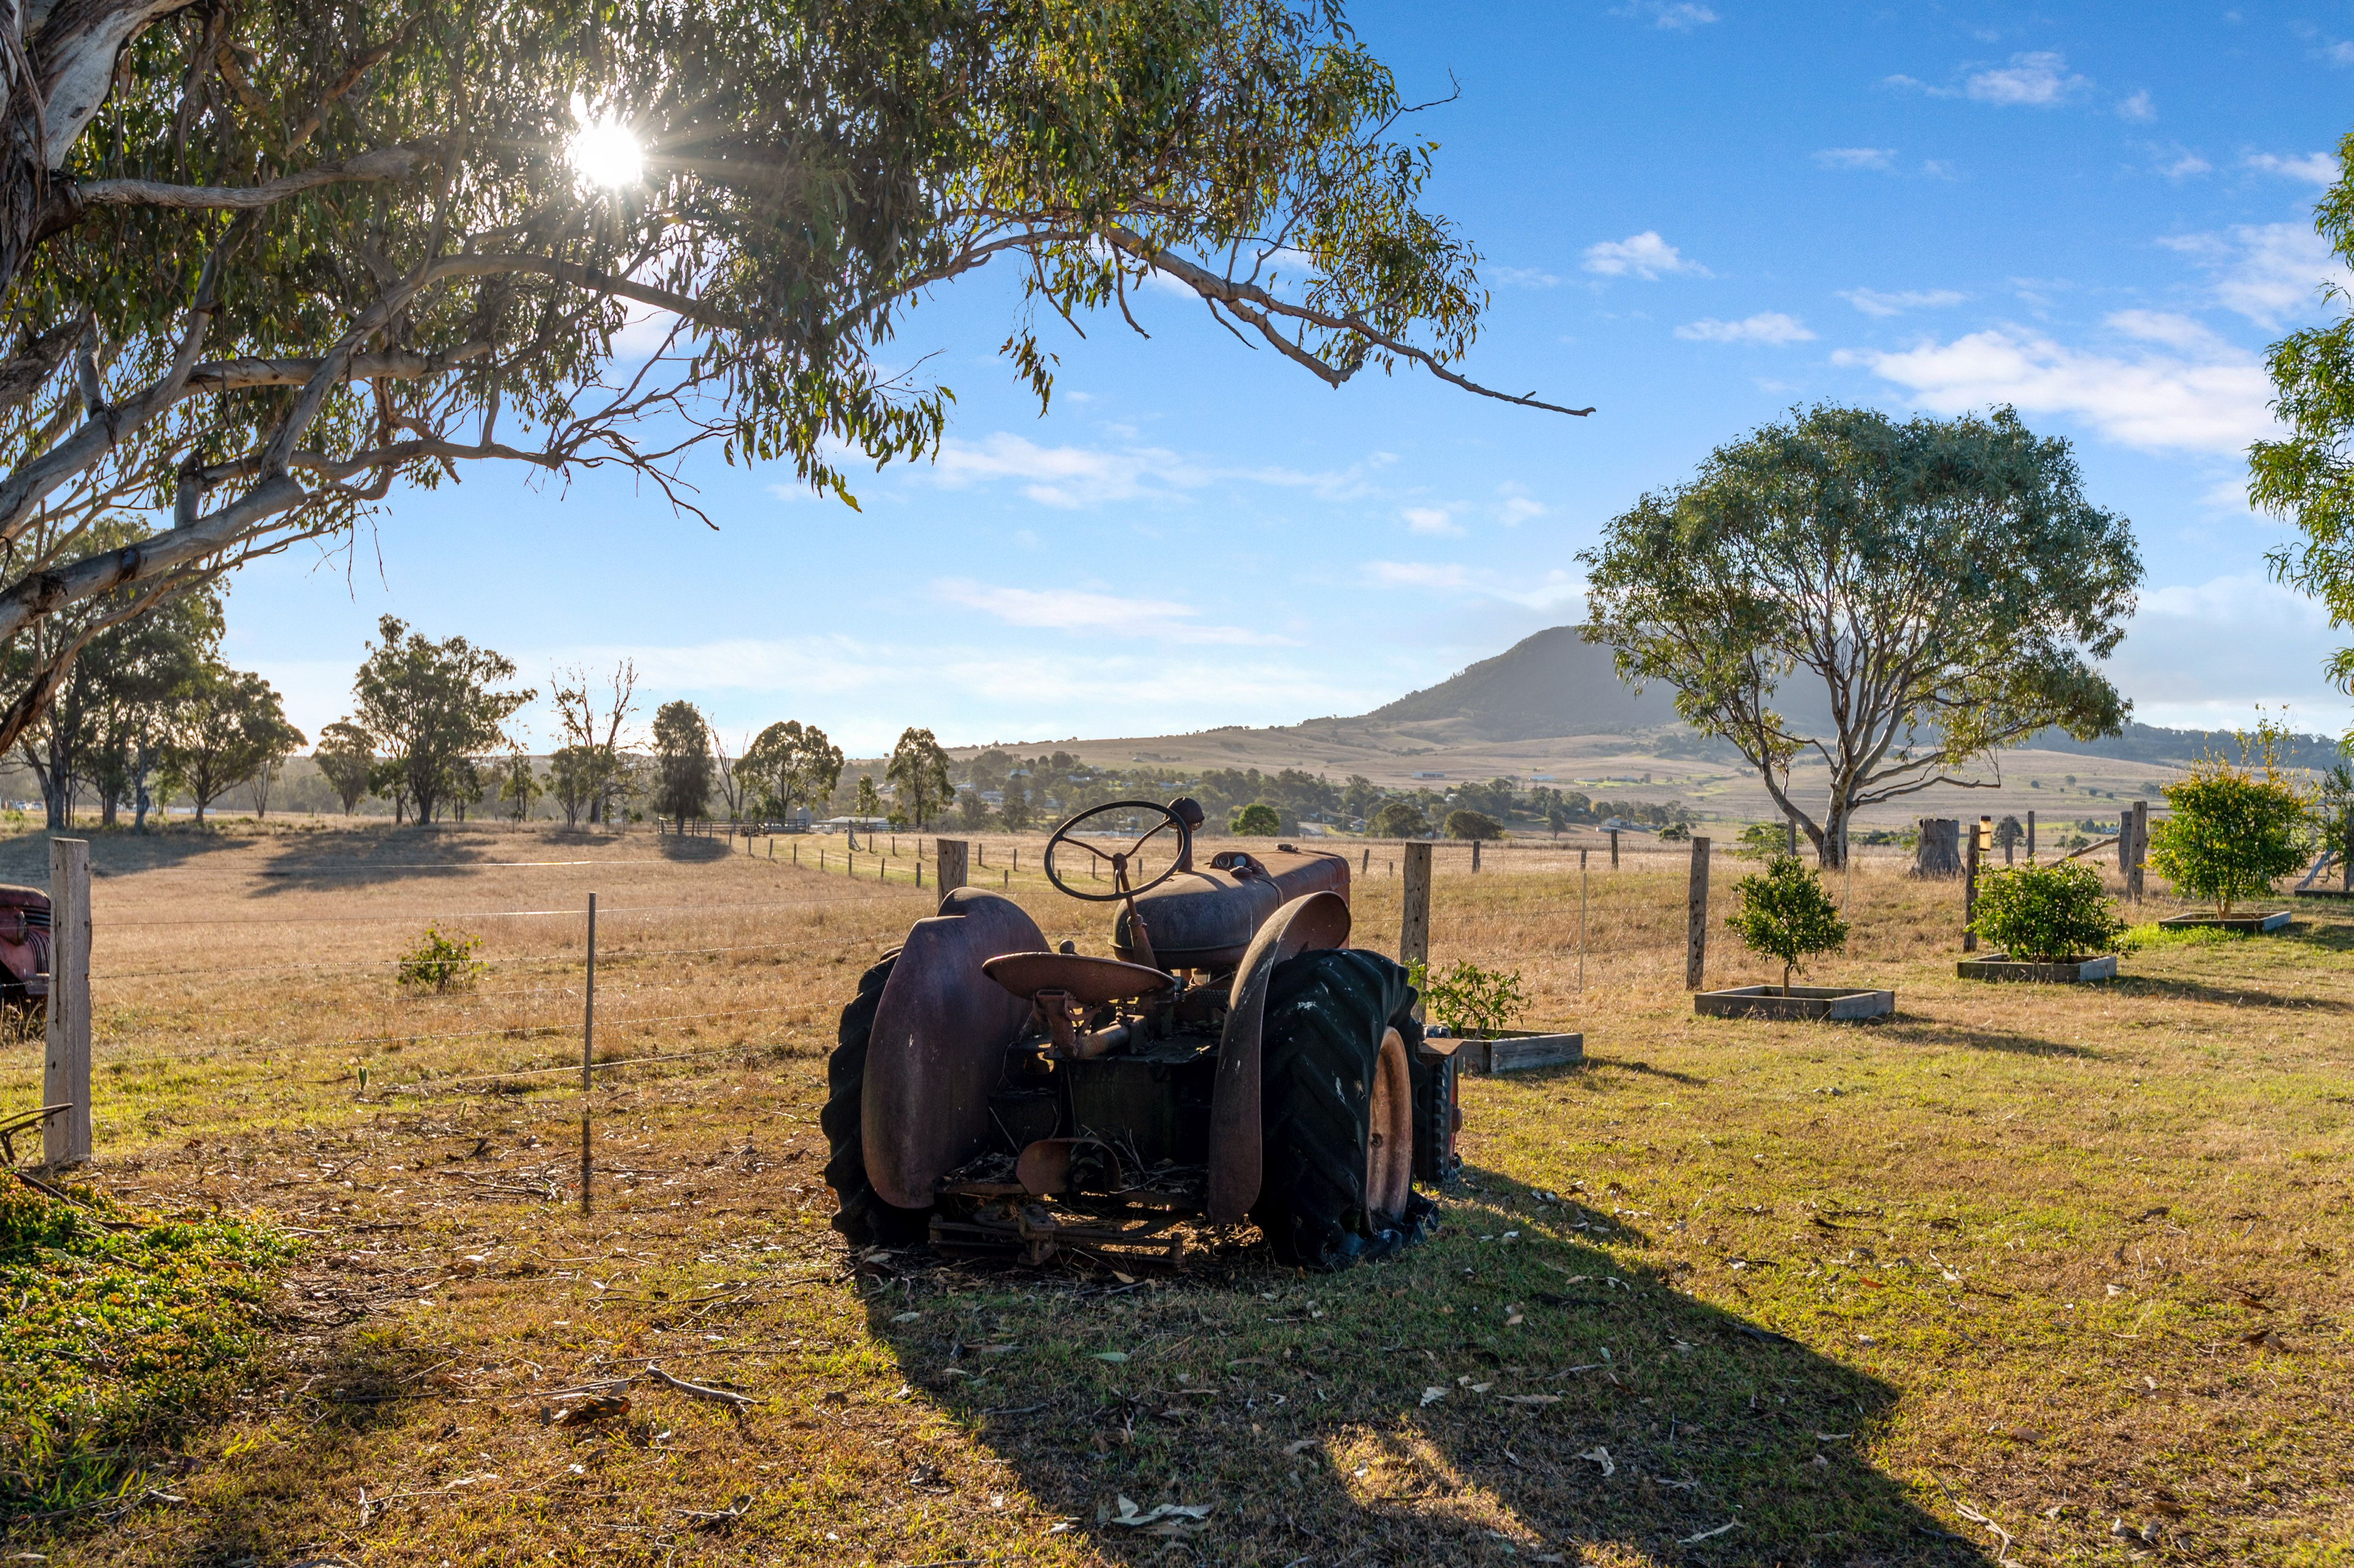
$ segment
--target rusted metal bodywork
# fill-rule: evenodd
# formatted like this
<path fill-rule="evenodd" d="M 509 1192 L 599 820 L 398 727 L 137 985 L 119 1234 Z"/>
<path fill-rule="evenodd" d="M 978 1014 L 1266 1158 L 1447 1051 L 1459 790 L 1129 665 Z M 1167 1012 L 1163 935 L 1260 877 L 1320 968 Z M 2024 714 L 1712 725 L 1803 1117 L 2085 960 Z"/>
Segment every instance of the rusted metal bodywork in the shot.
<path fill-rule="evenodd" d="M 1352 916 L 1343 895 L 1319 889 L 1281 905 L 1251 939 L 1235 973 L 1219 1055 L 1210 1131 L 1208 1214 L 1214 1222 L 1232 1223 L 1244 1219 L 1258 1196 L 1263 1174 L 1261 1042 L 1267 988 L 1277 964 L 1304 952 L 1346 948 Z"/>
<path fill-rule="evenodd" d="M 1135 896 L 1134 906 L 1149 929 L 1151 951 L 1163 969 L 1223 969 L 1241 962 L 1254 938 L 1281 906 L 1311 893 L 1330 893 L 1347 902 L 1351 878 L 1346 858 L 1334 853 L 1299 851 L 1287 844 L 1263 854 L 1229 850 L 1213 856 L 1207 868 L 1179 871 L 1168 880 Z M 1125 959 L 1137 956 L 1125 910 L 1114 927 L 1114 951 Z"/>
<path fill-rule="evenodd" d="M 915 923 L 877 1005 L 866 1066 L 861 1112 L 867 1173 L 878 1195 L 901 1208 L 928 1208 L 938 1181 L 981 1150 L 990 1131 L 990 1094 L 1000 1079 L 1005 1053 L 1030 1017 L 1030 1004 L 988 977 L 981 966 L 992 956 L 1044 948 L 1044 938 L 1028 915 L 1009 899 L 967 886 L 944 897 L 938 916 Z"/>
<path fill-rule="evenodd" d="M 27 886 L 0 884 L 0 1001 L 46 998 L 50 967 L 50 899 L 44 890 Z"/>

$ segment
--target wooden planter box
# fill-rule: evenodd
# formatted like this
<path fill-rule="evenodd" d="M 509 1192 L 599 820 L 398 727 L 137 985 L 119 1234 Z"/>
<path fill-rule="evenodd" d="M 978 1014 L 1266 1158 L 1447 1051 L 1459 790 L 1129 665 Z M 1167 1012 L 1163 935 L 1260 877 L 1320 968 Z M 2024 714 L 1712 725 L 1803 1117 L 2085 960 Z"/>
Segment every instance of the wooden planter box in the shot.
<path fill-rule="evenodd" d="M 1536 1068 L 1581 1064 L 1584 1058 L 1582 1033 L 1537 1032 L 1505 1030 L 1483 1035 L 1461 1037 L 1456 1057 L 1466 1069 L 1491 1075 Z"/>
<path fill-rule="evenodd" d="M 1882 1017 L 1893 1012 L 1893 991 L 1858 991 L 1845 988 L 1798 986 L 1760 986 L 1697 992 L 1693 999 L 1696 1014 L 1723 1017 L 1760 1017 L 1768 1019 L 1850 1021 Z"/>
<path fill-rule="evenodd" d="M 2282 910 L 2266 913 L 2253 913 L 2220 916 L 2210 915 L 2182 915 L 2162 919 L 2158 922 L 2161 927 L 2174 929 L 2214 929 L 2253 934 L 2266 934 L 2283 929 L 2291 922 L 2293 911 Z"/>
<path fill-rule="evenodd" d="M 2058 962 L 2038 962 L 2012 959 L 1999 950 L 1980 958 L 1961 959 L 1956 967 L 1958 978 L 2002 981 L 2019 981 L 2053 983 L 2076 983 L 2110 980 L 2116 977 L 2118 959 L 2115 954 Z"/>

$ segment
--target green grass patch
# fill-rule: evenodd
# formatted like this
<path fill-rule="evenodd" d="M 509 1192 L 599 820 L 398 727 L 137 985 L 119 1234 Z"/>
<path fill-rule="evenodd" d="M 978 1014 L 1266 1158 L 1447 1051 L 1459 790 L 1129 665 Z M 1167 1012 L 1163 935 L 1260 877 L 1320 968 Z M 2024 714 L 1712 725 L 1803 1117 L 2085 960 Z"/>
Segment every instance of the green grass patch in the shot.
<path fill-rule="evenodd" d="M 2219 947 L 2235 945 L 2252 939 L 2248 932 L 2209 927 L 2170 927 L 2153 922 L 2129 927 L 2116 943 L 2119 951 L 2129 952 L 2153 949 Z"/>
<path fill-rule="evenodd" d="M 0 1191 L 0 1517 L 82 1509 L 136 1484 L 140 1446 L 154 1443 L 203 1414 L 234 1386 L 239 1363 L 262 1340 L 265 1294 L 296 1243 L 265 1222 L 224 1215 L 174 1220 L 138 1215 L 98 1196 L 83 1207 L 18 1188 Z"/>

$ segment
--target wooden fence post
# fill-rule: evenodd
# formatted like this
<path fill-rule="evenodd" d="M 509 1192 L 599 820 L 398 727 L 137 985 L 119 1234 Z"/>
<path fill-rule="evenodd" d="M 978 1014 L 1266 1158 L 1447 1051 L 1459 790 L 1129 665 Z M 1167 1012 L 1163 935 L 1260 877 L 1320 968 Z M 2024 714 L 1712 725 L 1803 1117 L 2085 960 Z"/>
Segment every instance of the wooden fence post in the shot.
<path fill-rule="evenodd" d="M 88 842 L 80 840 L 50 840 L 51 957 L 48 999 L 43 1105 L 69 1104 L 70 1108 L 43 1123 L 43 1162 L 52 1170 L 87 1162 L 92 1155 L 90 1009 L 89 982 L 91 928 Z"/>
<path fill-rule="evenodd" d="M 1619 869 L 1619 832 L 1613 829 L 1608 834 L 1611 863 L 1612 870 Z"/>
<path fill-rule="evenodd" d="M 2148 841 L 2147 800 L 2134 802 L 2127 814 L 2127 822 L 2120 825 L 2129 828 L 2131 838 L 2131 856 L 2126 871 L 2126 892 L 2132 901 L 2139 905 L 2144 895 L 2144 870 Z"/>
<path fill-rule="evenodd" d="M 1578 973 L 1578 991 L 1582 994 L 1585 974 L 1588 888 L 1587 849 L 1580 848 L 1580 902 L 1578 937 L 1579 965 Z"/>
<path fill-rule="evenodd" d="M 1404 846 L 1405 875 L 1402 902 L 1402 923 L 1398 954 L 1400 964 L 1427 963 L 1432 850 L 1429 841 L 1409 842 Z"/>
<path fill-rule="evenodd" d="M 970 852 L 969 841 L 937 838 L 935 844 L 938 891 L 943 895 L 968 884 Z"/>
<path fill-rule="evenodd" d="M 2036 811 L 2031 809 L 2027 813 L 2026 832 L 2026 847 L 2029 859 L 2031 863 L 2036 857 Z"/>
<path fill-rule="evenodd" d="M 1471 842 L 1471 871 L 1476 873 L 1481 868 L 1481 842 L 1475 838 Z"/>
<path fill-rule="evenodd" d="M 1965 880 L 1963 950 L 1967 953 L 1977 950 L 1978 943 L 1977 935 L 1971 925 L 1974 921 L 1981 850 L 1979 833 L 1974 824 L 1968 833 L 1965 859 Z"/>
<path fill-rule="evenodd" d="M 592 1213 L 592 1185 L 591 1115 L 588 1098 L 592 1091 L 596 932 L 596 895 L 592 892 L 588 896 L 584 993 L 584 1014 L 581 1077 L 582 1096 L 580 1167 L 580 1209 L 584 1216 Z"/>
<path fill-rule="evenodd" d="M 1702 990 L 1708 920 L 1708 892 L 1711 842 L 1707 837 L 1696 836 L 1691 840 L 1688 912 L 1687 991 Z"/>

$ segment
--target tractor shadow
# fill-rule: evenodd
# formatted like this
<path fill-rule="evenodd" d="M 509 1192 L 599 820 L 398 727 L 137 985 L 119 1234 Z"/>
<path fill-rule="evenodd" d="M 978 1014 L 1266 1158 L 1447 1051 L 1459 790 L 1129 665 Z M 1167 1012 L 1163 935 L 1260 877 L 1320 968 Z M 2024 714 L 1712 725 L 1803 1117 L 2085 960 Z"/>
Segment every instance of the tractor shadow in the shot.
<path fill-rule="evenodd" d="M 1473 1171 L 1470 1189 L 1447 1197 L 1440 1234 L 1397 1256 L 1335 1276 L 1276 1267 L 1259 1248 L 1219 1256 L 1180 1277 L 1065 1277 L 903 1254 L 866 1264 L 869 1329 L 910 1384 L 1016 1472 L 1029 1492 L 1110 1562 L 1158 1562 L 1172 1540 L 1189 1542 L 1193 1561 L 1296 1568 L 1347 1563 L 1495 1564 L 1655 1557 L 1689 1563 L 1989 1563 L 1993 1559 L 1917 1508 L 1902 1482 L 1857 1457 L 1894 1414 L 1900 1393 L 1881 1378 L 1673 1289 L 1671 1271 L 1632 1265 L 1579 1239 L 1619 1222 L 1575 1204 L 1541 1205 L 1516 1181 Z M 1214 1506 L 1206 1522 L 1122 1527 L 1119 1498 L 1147 1514 L 1160 1503 Z"/>

